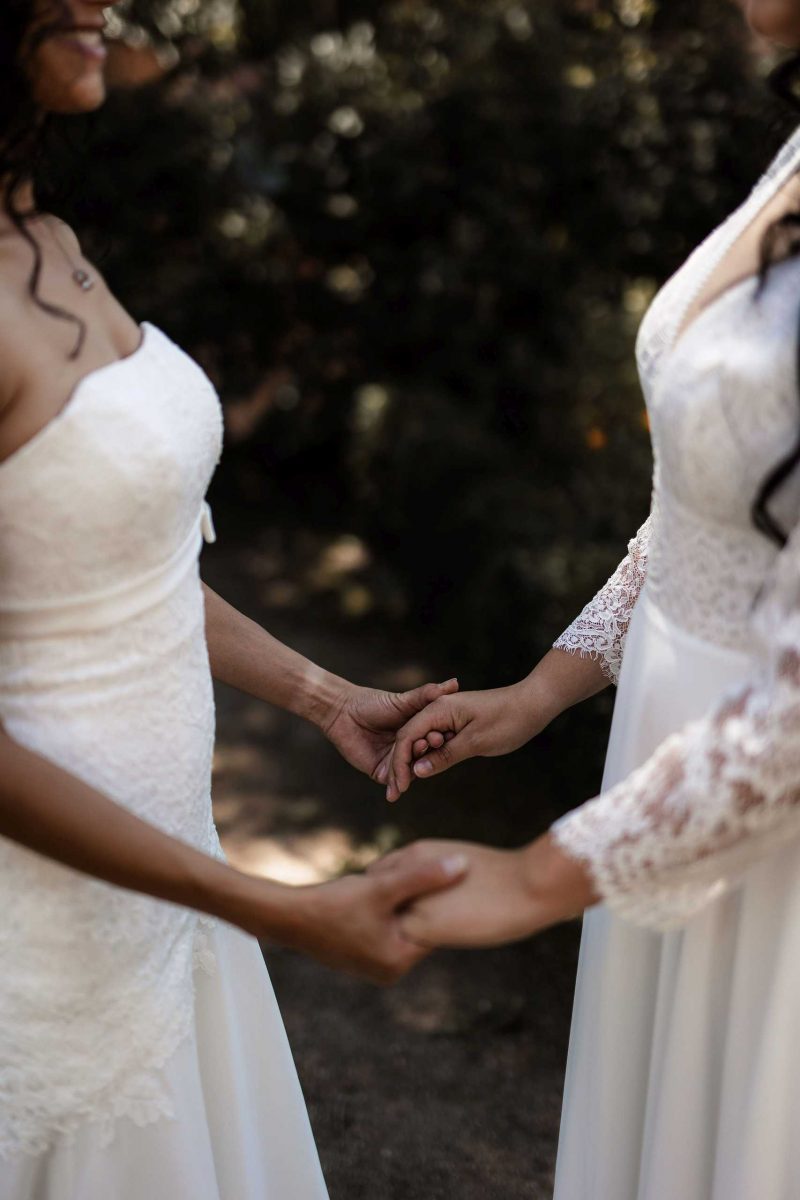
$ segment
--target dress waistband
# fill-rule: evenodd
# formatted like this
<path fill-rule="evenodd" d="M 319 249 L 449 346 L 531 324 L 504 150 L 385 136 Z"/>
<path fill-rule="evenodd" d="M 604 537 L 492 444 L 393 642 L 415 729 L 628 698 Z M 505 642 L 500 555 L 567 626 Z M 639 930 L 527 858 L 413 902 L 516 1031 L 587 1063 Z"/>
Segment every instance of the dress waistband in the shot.
<path fill-rule="evenodd" d="M 182 581 L 190 568 L 196 561 L 203 541 L 212 542 L 216 540 L 210 506 L 204 501 L 188 535 L 172 555 L 164 562 L 134 578 L 109 588 L 71 598 L 56 598 L 31 604 L 0 606 L 0 638 L 41 637 L 86 632 L 107 627 L 135 616 L 165 599 Z"/>

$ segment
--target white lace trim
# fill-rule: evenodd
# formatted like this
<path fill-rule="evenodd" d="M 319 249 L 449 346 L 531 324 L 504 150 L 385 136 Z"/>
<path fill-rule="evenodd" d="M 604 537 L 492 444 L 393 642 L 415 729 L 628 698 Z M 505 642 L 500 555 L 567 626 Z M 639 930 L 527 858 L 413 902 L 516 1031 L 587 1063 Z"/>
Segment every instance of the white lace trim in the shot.
<path fill-rule="evenodd" d="M 5 1066 L 0 1077 L 0 1109 L 7 1115 L 0 1129 L 0 1161 L 23 1155 L 41 1156 L 58 1140 L 70 1145 L 84 1126 L 91 1124 L 103 1149 L 113 1142 L 119 1118 L 126 1118 L 140 1127 L 177 1116 L 163 1070 L 192 1031 L 196 972 L 214 976 L 217 966 L 209 936 L 214 921 L 203 919 L 176 952 L 176 976 L 186 976 L 181 986 L 186 1000 L 163 1012 L 159 1030 L 149 1030 L 126 1021 L 125 1010 L 92 1014 L 98 1043 L 124 1030 L 128 1034 L 125 1072 L 109 1071 L 103 1081 L 95 1074 L 91 1088 L 87 1088 L 88 1078 L 77 1078 L 73 1087 L 60 1085 L 53 1093 L 47 1071 L 38 1073 L 38 1089 L 31 1094 L 29 1072 L 23 1069 L 24 1078 L 20 1078 L 13 1064 Z M 136 1000 L 135 992 L 128 994 L 127 1001 Z M 57 1045 L 50 1048 L 57 1055 Z"/>
<path fill-rule="evenodd" d="M 628 545 L 628 553 L 611 577 L 571 624 L 554 643 L 554 648 L 596 660 L 609 680 L 616 683 L 620 672 L 627 633 L 633 609 L 646 577 L 649 545 L 652 531 L 652 521 L 649 517 Z"/>
<path fill-rule="evenodd" d="M 793 612 L 775 629 L 768 670 L 761 684 L 752 683 L 727 697 L 712 713 L 668 738 L 643 766 L 601 796 L 559 819 L 552 827 L 553 837 L 565 852 L 585 862 L 604 901 L 619 914 L 640 925 L 663 930 L 679 926 L 740 881 L 745 871 L 766 854 L 800 835 L 800 611 Z"/>

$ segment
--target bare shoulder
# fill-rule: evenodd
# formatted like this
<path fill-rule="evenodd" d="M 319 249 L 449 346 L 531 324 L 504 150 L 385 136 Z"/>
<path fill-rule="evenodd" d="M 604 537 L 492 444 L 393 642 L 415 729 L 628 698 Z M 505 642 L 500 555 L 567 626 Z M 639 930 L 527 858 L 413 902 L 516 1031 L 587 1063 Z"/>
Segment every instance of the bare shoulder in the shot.
<path fill-rule="evenodd" d="M 42 357 L 41 316 L 31 296 L 31 274 L 34 263 L 30 242 L 14 231 L 0 237 L 0 422 L 8 414 L 26 384 L 36 372 Z M 62 299 L 55 283 L 63 272 L 63 264 L 53 253 L 52 240 L 54 231 L 68 253 L 77 258 L 78 238 L 67 224 L 48 214 L 43 214 L 30 223 L 29 232 L 42 252 L 42 272 L 37 293 L 58 306 Z M 52 262 L 57 263 L 58 271 L 53 271 Z"/>
<path fill-rule="evenodd" d="M 78 256 L 82 255 L 82 248 L 78 237 L 74 230 L 66 222 L 52 215 L 49 219 L 59 239 L 66 250 L 71 254 Z"/>
<path fill-rule="evenodd" d="M 0 419 L 16 397 L 25 376 L 25 362 L 31 343 L 31 331 L 27 307 L 20 295 L 15 282 L 6 279 L 0 270 Z"/>

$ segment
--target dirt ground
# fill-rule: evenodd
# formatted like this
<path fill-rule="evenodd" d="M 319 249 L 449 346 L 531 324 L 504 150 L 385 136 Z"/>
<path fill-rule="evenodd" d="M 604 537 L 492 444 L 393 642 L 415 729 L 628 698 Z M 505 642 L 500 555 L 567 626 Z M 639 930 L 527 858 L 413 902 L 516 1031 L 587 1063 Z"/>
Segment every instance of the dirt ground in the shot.
<path fill-rule="evenodd" d="M 579 931 L 575 923 L 518 946 L 485 953 L 443 953 L 429 959 L 395 989 L 380 990 L 332 972 L 285 950 L 264 948 L 297 1063 L 332 1200 L 544 1200 L 550 1198 Z M 388 809 L 375 785 L 354 773 L 313 728 L 222 686 L 217 690 L 218 738 L 215 765 L 215 811 L 227 854 L 246 869 L 298 883 L 326 878 L 420 834 L 475 837 L 485 825 L 485 804 L 495 805 L 500 836 L 516 842 L 548 823 L 546 812 L 535 813 L 535 759 L 525 757 L 471 763 L 415 791 L 399 806 Z M 204 553 L 203 574 L 208 583 L 280 637 L 328 667 L 361 682 L 390 687 L 410 686 L 430 676 L 412 635 L 379 614 L 363 620 L 370 599 L 363 551 L 354 540 L 290 540 L 266 532 L 235 545 L 218 519 L 219 543 Z M 517 832 L 518 814 L 531 809 L 530 827 Z"/>

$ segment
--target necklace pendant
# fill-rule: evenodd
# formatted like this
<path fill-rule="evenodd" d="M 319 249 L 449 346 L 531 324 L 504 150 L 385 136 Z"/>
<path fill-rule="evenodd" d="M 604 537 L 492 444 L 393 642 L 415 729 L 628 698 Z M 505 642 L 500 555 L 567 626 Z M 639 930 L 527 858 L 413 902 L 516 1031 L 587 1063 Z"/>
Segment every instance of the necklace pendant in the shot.
<path fill-rule="evenodd" d="M 87 272 L 80 268 L 73 269 L 72 276 L 76 284 L 84 291 L 90 291 L 94 286 L 94 281 Z"/>

